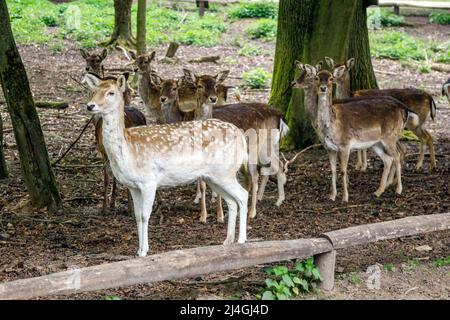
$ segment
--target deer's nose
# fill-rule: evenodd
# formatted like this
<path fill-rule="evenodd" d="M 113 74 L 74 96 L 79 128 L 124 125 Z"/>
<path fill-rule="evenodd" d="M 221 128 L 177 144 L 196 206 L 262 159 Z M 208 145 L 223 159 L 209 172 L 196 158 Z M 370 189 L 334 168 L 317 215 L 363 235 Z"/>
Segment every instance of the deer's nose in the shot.
<path fill-rule="evenodd" d="M 88 111 L 92 111 L 94 109 L 95 105 L 94 103 L 88 103 L 86 106 Z"/>
<path fill-rule="evenodd" d="M 88 71 L 91 69 L 88 67 L 86 67 L 85 70 Z"/>
<path fill-rule="evenodd" d="M 327 87 L 325 86 L 320 86 L 320 91 L 324 93 L 327 91 Z"/>
<path fill-rule="evenodd" d="M 163 96 L 161 97 L 160 98 L 160 102 L 166 102 L 167 98 L 168 97 Z"/>
<path fill-rule="evenodd" d="M 211 103 L 216 103 L 217 99 L 217 97 L 215 96 L 211 96 L 209 99 Z"/>

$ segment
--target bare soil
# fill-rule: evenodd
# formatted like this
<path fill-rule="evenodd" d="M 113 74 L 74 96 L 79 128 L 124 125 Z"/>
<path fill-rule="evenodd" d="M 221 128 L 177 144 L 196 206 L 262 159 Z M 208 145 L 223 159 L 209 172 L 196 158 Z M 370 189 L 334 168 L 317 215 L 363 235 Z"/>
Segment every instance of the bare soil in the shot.
<path fill-rule="evenodd" d="M 398 197 L 391 188 L 379 199 L 373 195 L 381 176 L 382 162 L 371 152 L 368 172 L 362 173 L 350 169 L 350 202 L 346 203 L 329 201 L 330 168 L 325 151 L 320 149 L 311 150 L 292 165 L 286 187 L 287 199 L 281 207 L 275 207 L 276 185 L 270 181 L 264 200 L 258 204 L 258 217 L 249 223 L 249 239 L 254 240 L 275 240 L 314 237 L 324 232 L 356 225 L 390 220 L 408 216 L 450 212 L 450 106 L 440 95 L 440 87 L 449 75 L 433 71 L 426 75 L 403 67 L 398 62 L 387 60 L 373 60 L 377 78 L 381 88 L 414 86 L 427 90 L 435 97 L 438 108 L 436 121 L 427 124 L 435 138 L 438 168 L 433 174 L 428 172 L 429 161 L 426 157 L 424 172 L 414 172 L 414 165 L 418 155 L 418 142 L 405 141 L 408 152 L 403 173 L 404 193 Z M 103 184 L 100 160 L 95 148 L 92 126 L 73 149 L 55 169 L 61 193 L 64 199 L 64 208 L 56 214 L 30 208 L 25 188 L 21 180 L 18 156 L 8 114 L 2 97 L 0 97 L 0 112 L 4 121 L 5 147 L 11 178 L 0 182 L 0 282 L 33 277 L 77 267 L 89 266 L 133 257 L 137 249 L 137 238 L 134 218 L 126 212 L 126 193 L 122 187 L 116 210 L 106 215 L 100 214 Z M 399 239 L 339 251 L 337 259 L 338 272 L 342 275 L 333 294 L 319 293 L 304 298 L 348 299 L 359 298 L 392 298 L 447 299 L 449 294 L 449 268 L 434 268 L 432 261 L 450 255 L 450 231 Z M 62 53 L 52 53 L 47 46 L 24 46 L 20 48 L 35 98 L 41 100 L 68 101 L 71 107 L 63 111 L 38 110 L 51 159 L 56 159 L 75 138 L 89 118 L 84 106 L 90 94 L 78 84 L 84 69 L 83 60 L 74 46 L 69 43 Z M 149 234 L 150 254 L 173 250 L 221 243 L 225 237 L 226 227 L 216 221 L 211 213 L 206 224 L 198 223 L 199 207 L 193 204 L 195 185 L 181 187 L 161 190 L 158 208 L 151 217 Z M 178 281 L 128 287 L 61 297 L 56 299 L 100 299 L 107 295 L 115 295 L 125 299 L 194 299 L 210 297 L 252 299 L 262 285 L 265 276 L 261 266 Z M 156 62 L 155 69 L 165 78 L 179 76 L 183 67 L 189 67 L 200 73 L 212 73 L 226 68 L 231 70 L 230 85 L 238 85 L 243 71 L 259 66 L 271 71 L 274 56 L 242 57 L 238 55 L 239 48 L 227 44 L 213 48 L 181 47 L 177 55 L 183 60 L 175 66 Z M 346 281 L 353 271 L 362 279 L 367 266 L 377 264 L 393 263 L 399 271 L 391 273 L 383 271 L 381 289 L 373 292 L 365 288 L 363 279 L 360 285 L 348 285 Z M 219 54 L 233 63 L 211 64 L 188 64 L 186 60 L 212 54 Z M 267 101 L 269 90 L 242 92 L 242 101 Z M 107 69 L 121 67 L 126 61 L 120 53 L 112 52 L 106 62 Z M 403 272 L 402 265 L 415 258 L 430 261 L 413 272 Z M 251 42 L 264 47 L 274 53 L 274 43 Z M 416 246 L 429 245 L 433 250 L 426 252 L 416 251 Z M 242 280 L 216 284 L 222 280 L 244 275 Z M 157 47 L 157 57 L 163 57 L 166 47 Z M 133 104 L 142 110 L 141 100 L 136 97 Z M 214 212 L 214 205 L 210 204 L 209 211 Z"/>

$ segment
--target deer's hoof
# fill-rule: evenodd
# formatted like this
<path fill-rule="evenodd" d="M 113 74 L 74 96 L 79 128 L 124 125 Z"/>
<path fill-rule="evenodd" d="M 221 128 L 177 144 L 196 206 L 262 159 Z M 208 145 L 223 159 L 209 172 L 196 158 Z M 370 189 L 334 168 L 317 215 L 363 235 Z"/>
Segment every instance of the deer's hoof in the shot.
<path fill-rule="evenodd" d="M 381 196 L 381 194 L 385 191 L 383 190 L 376 190 L 378 191 L 374 192 L 374 194 L 377 198 Z"/>
<path fill-rule="evenodd" d="M 228 246 L 232 244 L 233 244 L 234 241 L 235 240 L 230 237 L 227 237 L 223 243 L 224 246 Z"/>

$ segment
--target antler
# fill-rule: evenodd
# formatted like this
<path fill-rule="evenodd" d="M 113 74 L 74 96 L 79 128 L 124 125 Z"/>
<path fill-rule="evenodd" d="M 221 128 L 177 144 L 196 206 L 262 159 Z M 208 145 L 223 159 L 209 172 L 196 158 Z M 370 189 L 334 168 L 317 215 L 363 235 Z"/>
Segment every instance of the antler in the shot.
<path fill-rule="evenodd" d="M 284 161 L 285 161 L 284 168 L 284 170 L 285 174 L 288 170 L 288 165 L 295 161 L 297 157 L 309 150 L 313 148 L 321 146 L 321 144 L 316 144 L 309 146 L 295 154 L 295 156 L 289 160 L 288 161 L 282 152 L 281 155 Z"/>

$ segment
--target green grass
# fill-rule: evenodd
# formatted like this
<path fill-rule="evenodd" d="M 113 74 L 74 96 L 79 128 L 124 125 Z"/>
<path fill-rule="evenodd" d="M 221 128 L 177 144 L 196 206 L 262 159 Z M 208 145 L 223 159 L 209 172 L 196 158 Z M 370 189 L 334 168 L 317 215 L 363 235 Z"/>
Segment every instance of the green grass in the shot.
<path fill-rule="evenodd" d="M 246 3 L 242 3 L 235 7 L 230 10 L 228 14 L 230 18 L 234 19 L 253 18 L 276 18 L 278 11 L 278 5 L 267 1 L 257 1 L 259 2 Z"/>
<path fill-rule="evenodd" d="M 112 0 L 80 0 L 70 3 L 64 3 L 56 5 L 46 0 L 8 0 L 7 4 L 10 12 L 12 28 L 17 42 L 21 44 L 36 43 L 42 43 L 55 44 L 60 43 L 65 39 L 74 41 L 81 47 L 89 48 L 96 47 L 98 43 L 107 40 L 111 34 L 114 26 L 114 9 Z M 148 45 L 157 45 L 174 40 L 186 45 L 213 46 L 219 43 L 221 34 L 227 30 L 227 26 L 222 15 L 210 12 L 199 20 L 197 12 L 190 12 L 181 24 L 182 13 L 177 11 L 150 5 L 147 11 L 147 31 L 146 40 Z M 132 23 L 136 35 L 136 23 L 135 19 L 137 7 L 133 4 L 132 11 Z"/>
<path fill-rule="evenodd" d="M 386 27 L 400 26 L 405 24 L 405 18 L 400 15 L 396 15 L 386 9 L 373 8 L 375 9 L 369 9 L 367 13 L 367 23 L 369 29 L 378 29 Z"/>
<path fill-rule="evenodd" d="M 273 40 L 276 38 L 277 28 L 277 22 L 276 20 L 268 19 L 260 19 L 255 23 L 250 26 L 246 29 L 246 33 L 248 34 L 251 39 L 260 39 L 268 41 Z"/>
<path fill-rule="evenodd" d="M 258 56 L 263 54 L 263 50 L 259 47 L 248 44 L 250 45 L 244 45 L 239 51 L 239 55 L 243 56 L 250 57 Z"/>
<path fill-rule="evenodd" d="M 429 16 L 429 20 L 430 22 L 439 24 L 444 25 L 450 25 L 450 14 L 448 13 L 431 13 Z"/>
<path fill-rule="evenodd" d="M 266 87 L 272 75 L 263 69 L 261 68 L 257 68 L 252 70 L 251 70 L 242 74 L 243 79 L 242 82 L 243 86 L 248 87 L 253 89 L 257 89 Z"/>
<path fill-rule="evenodd" d="M 390 31 L 379 31 L 371 32 L 369 36 L 372 56 L 376 58 L 387 58 L 404 61 L 411 60 L 422 62 L 423 61 L 433 61 L 446 63 L 450 62 L 450 41 L 437 43 L 432 41 L 428 41 L 412 37 L 403 32 L 388 30 Z"/>

